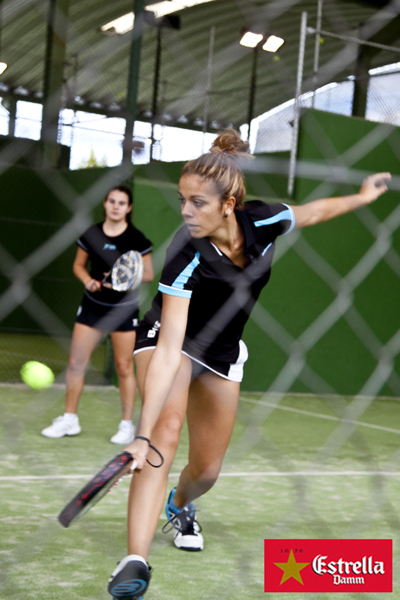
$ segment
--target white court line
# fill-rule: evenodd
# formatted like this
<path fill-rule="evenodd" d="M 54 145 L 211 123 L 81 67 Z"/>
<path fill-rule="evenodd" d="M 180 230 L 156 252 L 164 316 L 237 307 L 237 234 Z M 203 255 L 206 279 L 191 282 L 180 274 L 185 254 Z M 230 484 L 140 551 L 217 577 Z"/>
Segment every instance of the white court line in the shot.
<path fill-rule="evenodd" d="M 375 471 L 373 472 L 363 471 L 289 471 L 287 472 L 244 472 L 222 473 L 218 477 L 231 477 L 235 478 L 244 477 L 274 477 L 319 476 L 376 476 L 393 477 L 400 476 L 400 472 L 387 472 Z M 60 480 L 90 480 L 94 475 L 44 475 L 42 476 L 28 475 L 14 476 L 0 476 L 0 481 L 37 481 Z M 179 477 L 181 473 L 169 473 L 170 478 Z"/>
<path fill-rule="evenodd" d="M 279 405 L 277 405 L 260 400 L 254 400 L 250 399 L 240 396 L 240 400 L 251 403 L 258 404 L 285 411 L 292 412 L 323 419 L 353 424 L 369 428 L 392 433 L 400 434 L 400 430 L 386 427 L 348 419 L 343 419 L 334 416 L 321 414 L 294 408 Z"/>
<path fill-rule="evenodd" d="M 356 471 L 341 471 L 337 472 L 329 471 L 291 471 L 287 472 L 249 472 L 227 473 L 221 473 L 218 477 L 250 477 L 254 476 L 258 477 L 263 476 L 269 477 L 306 476 L 378 476 L 385 476 L 389 477 L 394 476 L 400 476 L 400 472 L 384 472 L 376 471 L 378 472 Z"/>

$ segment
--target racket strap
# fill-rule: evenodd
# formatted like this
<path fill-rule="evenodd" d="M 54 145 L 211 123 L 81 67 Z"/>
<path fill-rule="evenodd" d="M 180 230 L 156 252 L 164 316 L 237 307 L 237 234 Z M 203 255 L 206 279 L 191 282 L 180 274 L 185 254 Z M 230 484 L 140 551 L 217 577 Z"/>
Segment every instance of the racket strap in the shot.
<path fill-rule="evenodd" d="M 136 434 L 135 439 L 141 439 L 147 442 L 150 448 L 156 452 L 160 458 L 161 461 L 159 465 L 155 465 L 152 463 L 146 458 L 147 461 L 150 465 L 151 466 L 155 468 L 159 468 L 163 465 L 164 461 L 164 459 L 161 453 L 155 446 L 151 444 L 150 440 L 143 436 L 137 435 Z"/>
<path fill-rule="evenodd" d="M 141 439 L 147 442 L 149 445 L 150 447 L 150 440 L 147 438 L 143 436 L 137 435 L 136 434 L 135 439 Z"/>

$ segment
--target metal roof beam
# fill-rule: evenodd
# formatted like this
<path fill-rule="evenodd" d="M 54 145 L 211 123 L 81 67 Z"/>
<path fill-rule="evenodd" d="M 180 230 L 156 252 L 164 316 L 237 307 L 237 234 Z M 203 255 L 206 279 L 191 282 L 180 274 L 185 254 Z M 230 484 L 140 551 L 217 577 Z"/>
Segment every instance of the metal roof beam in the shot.
<path fill-rule="evenodd" d="M 130 61 L 127 92 L 127 107 L 125 134 L 123 145 L 123 164 L 132 164 L 133 139 L 134 125 L 136 119 L 140 64 L 141 51 L 144 23 L 144 0 L 134 0 L 134 9 L 135 17 L 134 26 L 132 32 L 132 37 L 130 55 Z"/>
<path fill-rule="evenodd" d="M 59 161 L 61 148 L 58 144 L 58 128 L 59 114 L 62 108 L 62 101 L 65 61 L 68 17 L 70 0 L 50 0 L 47 25 L 47 36 L 43 96 L 43 111 L 41 137 L 42 165 L 55 167 L 59 166 Z"/>

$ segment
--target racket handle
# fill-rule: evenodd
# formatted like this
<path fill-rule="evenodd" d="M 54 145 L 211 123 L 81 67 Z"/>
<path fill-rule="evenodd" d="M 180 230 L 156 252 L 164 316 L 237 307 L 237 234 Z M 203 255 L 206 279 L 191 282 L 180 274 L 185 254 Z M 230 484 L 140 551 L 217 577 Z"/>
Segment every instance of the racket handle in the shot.
<path fill-rule="evenodd" d="M 132 473 L 136 470 L 137 466 L 137 462 L 134 458 L 133 461 L 130 467 L 130 473 Z"/>

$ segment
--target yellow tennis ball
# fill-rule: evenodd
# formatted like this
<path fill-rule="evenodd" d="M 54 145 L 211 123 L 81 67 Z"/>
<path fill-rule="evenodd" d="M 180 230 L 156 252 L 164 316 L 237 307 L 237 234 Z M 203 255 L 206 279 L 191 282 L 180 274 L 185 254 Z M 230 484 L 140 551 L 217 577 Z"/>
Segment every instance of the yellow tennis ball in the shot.
<path fill-rule="evenodd" d="M 38 390 L 48 388 L 53 384 L 54 380 L 54 375 L 52 371 L 49 367 L 44 364 L 37 361 L 29 361 L 25 363 L 21 369 L 21 376 L 23 381 L 28 385 L 33 388 Z"/>

